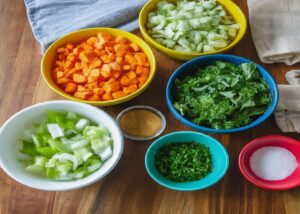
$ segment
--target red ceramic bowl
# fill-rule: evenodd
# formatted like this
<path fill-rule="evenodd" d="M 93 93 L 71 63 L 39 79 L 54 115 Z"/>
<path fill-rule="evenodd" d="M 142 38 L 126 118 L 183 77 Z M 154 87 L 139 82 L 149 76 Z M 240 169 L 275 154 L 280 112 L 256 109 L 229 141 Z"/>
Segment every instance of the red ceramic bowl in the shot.
<path fill-rule="evenodd" d="M 278 136 L 274 135 L 272 136 L 267 136 L 255 139 L 249 143 L 244 147 L 240 153 L 238 162 L 241 173 L 243 174 L 245 178 L 255 185 L 265 189 L 276 190 L 284 190 L 300 186 L 300 142 L 296 140 L 283 136 Z M 294 172 L 290 176 L 285 179 L 276 181 L 271 181 L 262 179 L 255 175 L 253 171 L 251 170 L 249 162 L 250 158 L 254 151 L 261 148 L 268 146 L 275 146 L 284 148 L 290 151 L 296 158 L 298 166 Z"/>

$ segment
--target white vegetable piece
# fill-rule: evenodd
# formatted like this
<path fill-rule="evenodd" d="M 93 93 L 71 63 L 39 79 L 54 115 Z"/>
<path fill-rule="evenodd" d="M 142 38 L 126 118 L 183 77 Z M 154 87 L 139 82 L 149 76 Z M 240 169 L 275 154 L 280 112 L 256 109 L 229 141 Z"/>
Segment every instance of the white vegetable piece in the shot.
<path fill-rule="evenodd" d="M 232 17 L 228 15 L 222 5 L 218 5 L 217 0 L 194 1 L 178 0 L 176 5 L 165 0 L 161 0 L 157 5 L 157 9 L 148 15 L 148 21 L 147 25 L 151 36 L 159 43 L 169 48 L 183 52 L 209 52 L 224 48 L 230 44 L 230 43 L 236 36 L 240 27 L 233 19 Z"/>
<path fill-rule="evenodd" d="M 107 147 L 103 150 L 97 153 L 99 157 L 100 157 L 102 161 L 104 161 L 111 157 L 113 153 L 112 148 L 109 146 Z"/>
<path fill-rule="evenodd" d="M 61 161 L 71 161 L 73 165 L 72 168 L 73 170 L 77 170 L 76 169 L 78 165 L 78 164 L 77 160 L 75 156 L 68 153 L 60 153 L 62 154 L 57 154 L 52 157 L 52 159 L 57 159 Z"/>
<path fill-rule="evenodd" d="M 82 130 L 84 128 L 88 125 L 89 125 L 89 120 L 85 119 L 81 119 L 76 123 L 75 128 L 78 130 Z"/>
<path fill-rule="evenodd" d="M 64 132 L 63 130 L 58 124 L 54 123 L 50 123 L 46 125 L 48 126 L 47 127 L 48 131 L 50 134 L 53 140 L 54 139 L 55 139 L 59 137 L 63 137 L 64 136 Z"/>

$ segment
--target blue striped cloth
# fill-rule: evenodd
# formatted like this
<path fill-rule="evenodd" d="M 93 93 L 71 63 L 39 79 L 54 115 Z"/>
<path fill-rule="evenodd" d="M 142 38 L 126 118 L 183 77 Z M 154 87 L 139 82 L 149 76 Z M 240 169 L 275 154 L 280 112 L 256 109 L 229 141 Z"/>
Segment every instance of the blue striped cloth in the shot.
<path fill-rule="evenodd" d="M 76 30 L 89 27 L 103 26 L 110 27 L 117 27 L 129 31 L 136 29 L 138 25 L 136 19 L 141 8 L 147 0 L 24 0 L 27 9 L 27 13 L 32 30 L 35 37 L 39 42 L 43 53 L 51 43 L 63 35 Z"/>

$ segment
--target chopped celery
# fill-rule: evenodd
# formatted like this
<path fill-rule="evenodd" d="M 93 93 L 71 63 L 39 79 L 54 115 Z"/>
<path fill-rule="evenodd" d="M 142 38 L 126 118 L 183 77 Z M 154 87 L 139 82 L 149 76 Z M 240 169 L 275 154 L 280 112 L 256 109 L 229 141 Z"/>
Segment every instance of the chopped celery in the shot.
<path fill-rule="evenodd" d="M 54 123 L 50 123 L 48 124 L 47 125 L 48 131 L 51 135 L 52 139 L 59 138 L 57 137 L 62 137 L 64 136 L 64 132 L 63 130 L 58 124 Z"/>
<path fill-rule="evenodd" d="M 178 51 L 187 52 L 209 52 L 224 48 L 232 42 L 236 36 L 240 27 L 231 16 L 228 15 L 223 6 L 218 4 L 216 0 L 193 0 L 195 1 L 180 0 L 176 1 L 176 5 L 165 0 L 161 0 L 157 5 L 155 10 L 150 13 L 149 12 L 147 25 L 149 34 L 159 43 L 167 47 Z"/>
<path fill-rule="evenodd" d="M 73 112 L 66 112 L 48 111 L 45 121 L 38 124 L 34 124 L 34 128 L 25 130 L 20 141 L 20 153 L 17 158 L 21 161 L 26 164 L 26 170 L 33 173 L 43 175 L 50 179 L 67 181 L 68 180 L 79 179 L 87 176 L 100 168 L 107 159 L 111 157 L 113 152 L 112 144 L 112 139 L 107 128 L 100 124 L 97 125 L 91 121 Z"/>
<path fill-rule="evenodd" d="M 55 154 L 58 152 L 51 147 L 49 146 L 46 147 L 42 147 L 36 148 L 36 151 L 42 155 L 48 158 L 50 158 Z"/>

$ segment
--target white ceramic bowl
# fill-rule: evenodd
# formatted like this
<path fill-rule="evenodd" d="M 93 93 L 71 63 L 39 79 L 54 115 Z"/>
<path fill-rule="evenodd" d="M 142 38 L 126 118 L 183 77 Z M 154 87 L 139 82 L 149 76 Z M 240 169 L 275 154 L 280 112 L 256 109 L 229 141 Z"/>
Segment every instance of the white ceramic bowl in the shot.
<path fill-rule="evenodd" d="M 15 180 L 27 186 L 37 189 L 51 191 L 63 191 L 80 188 L 94 183 L 102 178 L 110 172 L 117 164 L 123 152 L 123 139 L 122 134 L 114 119 L 102 110 L 90 105 L 82 103 L 70 101 L 50 101 L 31 106 L 22 110 L 14 115 L 4 123 L 0 131 L 0 166 L 5 172 Z M 24 129 L 36 121 L 40 118 L 45 116 L 48 110 L 67 111 L 72 111 L 88 118 L 97 123 L 97 122 L 101 123 L 110 130 L 113 141 L 113 154 L 111 158 L 106 161 L 102 167 L 87 177 L 78 180 L 70 181 L 56 181 L 37 176 L 25 170 L 25 165 L 18 160 L 17 161 L 18 146 L 21 134 Z"/>

